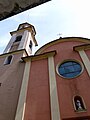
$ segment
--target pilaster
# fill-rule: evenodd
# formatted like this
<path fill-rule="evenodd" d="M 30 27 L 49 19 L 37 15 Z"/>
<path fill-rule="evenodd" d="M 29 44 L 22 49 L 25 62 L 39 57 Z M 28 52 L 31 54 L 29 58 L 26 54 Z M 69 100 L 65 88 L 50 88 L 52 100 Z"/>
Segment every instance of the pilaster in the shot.
<path fill-rule="evenodd" d="M 80 57 L 81 57 L 84 64 L 89 75 L 90 77 L 90 61 L 84 50 L 79 50 L 81 51 L 78 51 L 80 55 Z"/>
<path fill-rule="evenodd" d="M 22 82 L 20 94 L 18 104 L 16 113 L 15 120 L 24 120 L 24 116 L 26 101 L 27 88 L 28 84 L 29 76 L 30 69 L 31 61 L 27 61 L 25 64 L 25 68 Z"/>
<path fill-rule="evenodd" d="M 54 60 L 53 56 L 49 56 L 51 57 L 48 57 L 48 61 L 49 73 L 49 78 L 50 92 L 50 97 L 51 111 L 51 119 L 54 120 L 60 120 L 60 114 L 59 105 L 57 91 L 56 78 L 55 73 Z"/>

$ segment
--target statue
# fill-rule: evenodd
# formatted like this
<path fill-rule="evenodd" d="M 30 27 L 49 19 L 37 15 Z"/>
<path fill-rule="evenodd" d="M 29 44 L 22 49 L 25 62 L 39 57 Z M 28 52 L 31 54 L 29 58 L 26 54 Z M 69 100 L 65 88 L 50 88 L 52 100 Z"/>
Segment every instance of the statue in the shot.
<path fill-rule="evenodd" d="M 77 110 L 83 110 L 80 100 L 77 100 L 76 102 Z"/>

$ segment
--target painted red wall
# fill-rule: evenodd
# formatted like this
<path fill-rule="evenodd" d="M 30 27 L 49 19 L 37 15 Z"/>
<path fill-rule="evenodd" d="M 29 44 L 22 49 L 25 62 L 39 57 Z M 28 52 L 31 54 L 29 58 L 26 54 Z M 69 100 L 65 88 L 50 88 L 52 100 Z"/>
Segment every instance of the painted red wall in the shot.
<path fill-rule="evenodd" d="M 75 78 L 71 79 L 66 79 L 58 75 L 56 71 L 56 75 L 57 85 L 58 91 L 58 95 L 60 111 L 61 117 L 62 119 L 69 118 L 85 116 L 90 116 L 90 96 L 88 91 L 90 91 L 90 78 L 85 68 L 85 66 L 83 72 L 80 76 L 79 76 Z M 67 42 L 62 42 L 49 47 L 42 52 L 45 52 L 55 50 L 57 51 L 57 53 L 54 59 L 55 61 L 55 70 L 57 65 L 57 64 L 63 62 L 65 60 L 69 59 L 73 59 L 78 61 L 82 63 L 83 65 L 83 63 L 78 52 L 74 51 L 73 48 L 75 46 L 77 46 L 83 44 L 82 42 L 73 41 Z M 82 96 L 85 102 L 87 110 L 88 111 L 84 112 L 79 113 L 75 112 L 73 104 L 73 99 L 74 95 L 78 95 Z M 90 50 L 87 50 L 89 51 L 85 53 L 88 55 L 89 55 L 89 60 L 90 58 Z"/>
<path fill-rule="evenodd" d="M 75 78 L 71 79 L 66 79 L 58 75 L 56 71 L 56 77 L 58 96 L 59 104 L 61 119 L 67 119 L 72 120 L 73 118 L 78 119 L 77 117 L 88 116 L 90 116 L 90 97 L 89 93 L 90 89 L 90 79 L 86 70 L 84 66 L 84 69 L 81 75 Z M 49 81 L 48 70 L 48 66 L 47 59 L 42 59 L 44 60 L 40 60 L 34 61 L 32 62 L 30 70 L 30 74 L 28 88 L 26 104 L 25 116 L 25 120 L 50 120 L 51 118 L 50 108 L 50 104 L 49 85 Z M 77 46 L 85 43 L 78 41 L 69 41 L 67 38 L 67 42 L 63 42 L 57 43 L 46 48 L 40 53 L 42 53 L 55 50 L 57 51 L 57 53 L 54 58 L 55 66 L 55 71 L 58 64 L 59 63 L 63 62 L 63 60 L 72 59 L 76 60 L 82 63 L 83 65 L 83 63 L 78 53 L 79 52 L 74 51 L 72 47 Z M 75 95 L 79 95 L 83 97 L 87 109 L 86 112 L 83 112 L 77 113 L 74 108 L 73 102 L 73 98 Z M 89 51 L 86 53 L 88 54 L 90 59 L 90 51 Z"/>
<path fill-rule="evenodd" d="M 25 116 L 25 120 L 50 120 L 50 104 L 49 89 L 49 83 L 48 70 L 47 59 L 42 59 L 44 60 L 33 61 L 31 65 L 30 72 L 30 76 L 28 86 L 28 90 L 26 104 L 27 102 L 26 107 Z"/>

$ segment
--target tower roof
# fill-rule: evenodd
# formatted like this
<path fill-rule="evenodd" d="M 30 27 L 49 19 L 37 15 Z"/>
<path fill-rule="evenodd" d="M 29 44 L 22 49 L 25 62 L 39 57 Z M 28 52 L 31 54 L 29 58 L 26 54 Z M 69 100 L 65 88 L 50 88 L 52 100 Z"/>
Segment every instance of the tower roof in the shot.
<path fill-rule="evenodd" d="M 33 25 L 32 25 L 27 22 L 20 24 L 17 30 L 21 30 L 27 28 L 32 28 L 32 29 L 34 33 L 34 35 L 36 35 L 36 31 Z"/>
<path fill-rule="evenodd" d="M 35 44 L 36 47 L 38 45 L 36 39 L 35 40 L 36 31 L 34 26 L 26 22 L 25 23 L 19 24 L 18 29 L 15 31 L 10 32 L 11 36 L 16 33 L 19 32 L 23 32 L 21 31 L 28 30 L 30 32 L 31 32 L 33 39 L 33 40 Z"/>

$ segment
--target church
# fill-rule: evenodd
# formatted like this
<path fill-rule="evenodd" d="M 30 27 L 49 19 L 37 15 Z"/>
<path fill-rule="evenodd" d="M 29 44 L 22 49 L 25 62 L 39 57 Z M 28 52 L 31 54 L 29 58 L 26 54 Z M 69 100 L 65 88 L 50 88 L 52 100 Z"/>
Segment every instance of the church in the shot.
<path fill-rule="evenodd" d="M 11 38 L 4 51 L 0 56 L 0 120 L 90 120 L 90 98 L 89 94 L 90 88 L 90 40 L 86 38 L 78 37 L 72 37 L 60 38 L 46 44 L 36 51 L 36 53 L 32 56 L 32 51 L 33 47 L 38 45 L 35 37 L 36 33 L 34 26 L 26 22 L 19 25 L 16 31 L 10 32 Z"/>

